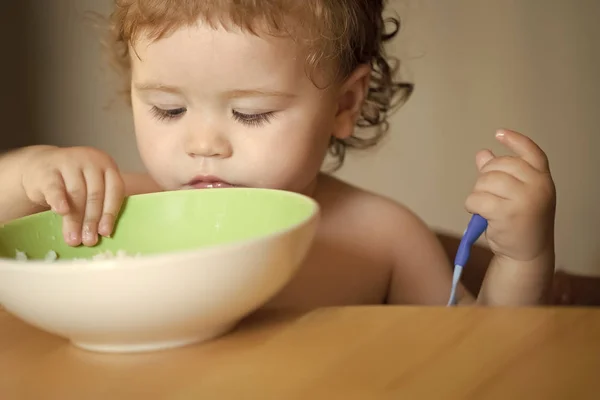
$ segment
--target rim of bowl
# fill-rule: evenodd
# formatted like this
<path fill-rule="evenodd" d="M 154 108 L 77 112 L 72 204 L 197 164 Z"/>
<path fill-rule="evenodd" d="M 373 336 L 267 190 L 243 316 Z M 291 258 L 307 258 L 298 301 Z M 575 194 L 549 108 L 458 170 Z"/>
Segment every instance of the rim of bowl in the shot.
<path fill-rule="evenodd" d="M 321 208 L 317 201 L 310 197 L 303 194 L 279 189 L 257 188 L 240 188 L 229 188 L 201 189 L 205 190 L 237 190 L 278 192 L 294 197 L 301 197 L 312 205 L 311 213 L 302 221 L 267 234 L 252 238 L 239 240 L 192 249 L 176 250 L 152 254 L 141 254 L 137 256 L 130 256 L 120 259 L 115 258 L 94 260 L 90 259 L 75 260 L 69 259 L 58 259 L 51 262 L 39 259 L 23 261 L 9 258 L 0 258 L 0 271 L 7 270 L 37 273 L 51 273 L 70 272 L 86 270 L 104 270 L 145 268 L 138 263 L 122 262 L 127 260 L 144 261 L 172 261 L 182 258 L 186 258 L 193 254 L 204 258 L 215 252 L 219 252 L 226 248 L 233 250 L 269 240 L 276 236 L 288 233 L 320 219 Z M 130 198 L 167 195 L 175 190 L 126 196 Z M 37 265 L 44 265 L 44 268 L 30 268 Z M 38 214 L 34 214 L 23 218 L 31 217 Z M 49 210 L 41 213 L 53 212 Z"/>

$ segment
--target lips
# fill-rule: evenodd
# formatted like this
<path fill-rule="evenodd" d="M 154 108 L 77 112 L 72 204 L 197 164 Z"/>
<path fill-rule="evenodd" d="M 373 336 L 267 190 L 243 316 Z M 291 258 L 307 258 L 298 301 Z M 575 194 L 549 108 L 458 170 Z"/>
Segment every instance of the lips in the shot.
<path fill-rule="evenodd" d="M 202 177 L 197 177 L 188 183 L 188 186 L 197 189 L 222 188 L 233 188 L 238 186 L 227 182 L 217 177 L 211 176 L 200 176 Z"/>

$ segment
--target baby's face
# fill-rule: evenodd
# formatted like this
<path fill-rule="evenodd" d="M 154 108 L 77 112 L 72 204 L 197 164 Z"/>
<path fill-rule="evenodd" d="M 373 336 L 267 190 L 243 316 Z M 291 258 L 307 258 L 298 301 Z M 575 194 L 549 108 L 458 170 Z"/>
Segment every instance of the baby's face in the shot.
<path fill-rule="evenodd" d="M 306 74 L 304 53 L 289 39 L 259 37 L 238 31 L 215 30 L 203 24 L 178 30 L 172 35 L 157 41 L 138 40 L 132 50 L 132 101 L 136 133 L 140 154 L 151 175 L 164 189 L 171 190 L 190 188 L 204 178 L 241 186 L 274 188 L 303 192 L 309 191 L 321 167 L 335 125 L 337 105 L 336 89 L 324 90 L 317 88 Z"/>

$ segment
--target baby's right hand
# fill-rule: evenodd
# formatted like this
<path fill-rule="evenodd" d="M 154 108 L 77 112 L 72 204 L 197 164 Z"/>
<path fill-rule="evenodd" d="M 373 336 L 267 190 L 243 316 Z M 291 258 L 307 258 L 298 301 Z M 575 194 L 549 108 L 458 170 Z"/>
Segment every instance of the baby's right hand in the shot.
<path fill-rule="evenodd" d="M 84 245 L 93 247 L 98 241 L 98 235 L 111 236 L 116 219 L 124 198 L 124 183 L 116 163 L 109 155 L 97 149 L 86 147 L 59 148 L 51 147 L 35 153 L 24 168 L 22 174 L 22 183 L 25 193 L 32 202 L 48 207 L 63 217 L 63 235 L 66 242 L 72 246 Z"/>

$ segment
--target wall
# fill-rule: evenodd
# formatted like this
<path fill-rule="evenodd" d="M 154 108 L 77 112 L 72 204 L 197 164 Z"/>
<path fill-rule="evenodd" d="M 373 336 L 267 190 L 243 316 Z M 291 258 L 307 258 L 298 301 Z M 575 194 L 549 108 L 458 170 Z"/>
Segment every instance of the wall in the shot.
<path fill-rule="evenodd" d="M 4 62 L 0 63 L 0 74 L 3 78 L 2 93 L 0 97 L 0 119 L 3 132 L 0 136 L 0 152 L 19 147 L 33 144 L 36 131 L 34 123 L 36 112 L 32 99 L 36 97 L 33 92 L 35 86 L 34 67 L 35 62 L 30 46 L 25 45 L 35 40 L 31 32 L 31 20 L 28 16 L 30 7 L 26 1 L 6 2 L 0 14 L 0 46 Z"/>
<path fill-rule="evenodd" d="M 558 191 L 557 244 L 559 266 L 572 272 L 600 275 L 599 224 L 600 181 L 594 171 L 600 171 L 600 160 L 591 154 L 600 147 L 600 73 L 600 26 L 595 19 L 600 13 L 600 2 L 593 0 L 527 0 L 452 0 L 399 0 L 391 3 L 404 20 L 404 31 L 390 50 L 402 58 L 416 84 L 415 97 L 392 118 L 392 132 L 385 144 L 376 150 L 353 155 L 339 175 L 352 182 L 387 195 L 407 204 L 437 229 L 461 233 L 469 218 L 462 205 L 476 177 L 473 156 L 480 147 L 489 147 L 499 153 L 504 152 L 493 141 L 493 131 L 500 126 L 528 132 L 549 154 Z M 37 98 L 39 140 L 64 145 L 81 144 L 97 146 L 111 153 L 125 169 L 141 169 L 136 153 L 129 110 L 118 99 L 114 83 L 103 59 L 97 31 L 83 17 L 90 10 L 108 13 L 110 0 L 63 0 L 35 8 L 37 66 L 40 82 Z"/>

